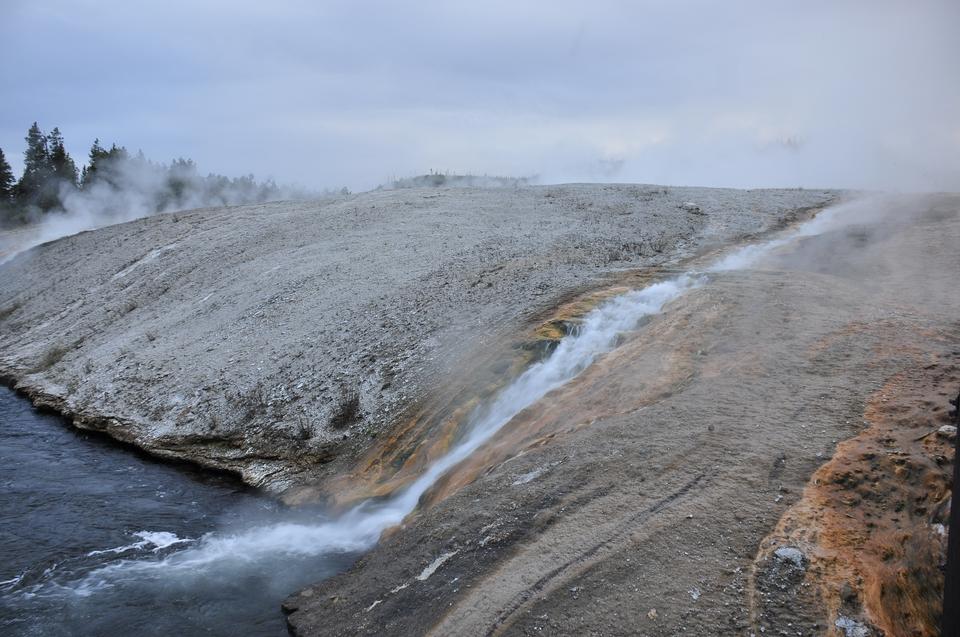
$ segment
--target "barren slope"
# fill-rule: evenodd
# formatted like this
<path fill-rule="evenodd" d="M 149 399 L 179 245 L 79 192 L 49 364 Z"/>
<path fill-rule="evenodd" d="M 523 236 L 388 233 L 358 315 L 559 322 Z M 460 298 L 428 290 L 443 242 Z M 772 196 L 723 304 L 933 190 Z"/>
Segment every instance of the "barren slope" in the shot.
<path fill-rule="evenodd" d="M 286 606 L 294 634 L 459 635 L 614 635 L 879 634 L 874 627 L 928 634 L 937 613 L 936 560 L 942 558 L 944 505 L 951 467 L 942 442 L 930 436 L 942 422 L 960 372 L 960 302 L 954 290 L 960 267 L 960 197 L 895 198 L 836 229 L 788 245 L 752 270 L 714 274 L 704 287 L 690 291 L 570 383 L 524 411 L 421 501 L 430 502 L 348 571 L 291 597 Z M 844 440 L 834 461 L 815 474 Z"/>
<path fill-rule="evenodd" d="M 375 192 L 324 203 L 283 203 L 167 214 L 81 234 L 37 247 L 0 266 L 0 373 L 36 399 L 74 417 L 78 425 L 101 430 L 154 452 L 240 472 L 249 483 L 280 489 L 346 451 L 350 458 L 466 355 L 516 329 L 534 311 L 554 305 L 568 293 L 592 285 L 613 269 L 673 261 L 704 247 L 766 230 L 805 207 L 823 204 L 833 193 L 808 191 L 745 191 L 605 185 L 577 185 L 506 189 L 424 189 Z M 700 205 L 703 214 L 680 207 L 688 200 Z"/>

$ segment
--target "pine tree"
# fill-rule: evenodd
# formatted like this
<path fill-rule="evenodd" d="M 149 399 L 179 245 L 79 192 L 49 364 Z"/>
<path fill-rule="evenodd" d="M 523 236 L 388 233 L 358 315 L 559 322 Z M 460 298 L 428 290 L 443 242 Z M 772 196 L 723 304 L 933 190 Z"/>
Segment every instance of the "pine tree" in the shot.
<path fill-rule="evenodd" d="M 195 163 L 189 159 L 179 158 L 172 161 L 169 167 L 166 181 L 169 201 L 163 202 L 162 207 L 172 205 L 179 206 L 183 205 L 188 196 L 198 185 L 200 181 Z"/>
<path fill-rule="evenodd" d="M 108 151 L 101 146 L 98 138 L 94 140 L 89 152 L 87 165 L 83 169 L 80 182 L 81 188 L 88 188 L 100 178 L 104 169 L 103 162 L 109 155 Z"/>
<path fill-rule="evenodd" d="M 11 167 L 5 158 L 3 151 L 0 148 L 0 206 L 11 202 L 14 193 L 15 179 L 13 175 Z"/>
<path fill-rule="evenodd" d="M 53 187 L 58 191 L 64 184 L 77 188 L 77 167 L 65 148 L 63 138 L 58 128 L 55 127 L 48 136 L 47 141 L 48 150 L 50 157 L 51 175 L 54 182 Z"/>
<path fill-rule="evenodd" d="M 28 131 L 26 138 L 27 147 L 24 153 L 24 171 L 18 184 L 16 193 L 18 201 L 23 204 L 33 204 L 37 203 L 42 194 L 43 187 L 52 174 L 52 169 L 46 135 L 45 137 L 35 121 Z"/>
<path fill-rule="evenodd" d="M 110 149 L 107 153 L 107 157 L 112 160 L 117 161 L 127 161 L 129 158 L 129 154 L 126 148 L 122 146 L 117 147 L 116 143 L 112 144 Z"/>

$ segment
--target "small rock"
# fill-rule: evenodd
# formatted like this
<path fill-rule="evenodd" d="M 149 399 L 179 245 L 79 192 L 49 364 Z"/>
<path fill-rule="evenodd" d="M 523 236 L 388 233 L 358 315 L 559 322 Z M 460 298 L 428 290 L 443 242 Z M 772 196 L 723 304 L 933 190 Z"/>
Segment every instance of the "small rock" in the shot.
<path fill-rule="evenodd" d="M 872 633 L 871 629 L 862 623 L 847 617 L 839 616 L 834 625 L 847 637 L 871 637 Z"/>
<path fill-rule="evenodd" d="M 701 596 L 701 592 L 698 587 L 694 587 L 688 591 L 688 592 L 693 601 L 697 601 Z"/>
<path fill-rule="evenodd" d="M 647 614 L 647 618 L 651 620 L 656 619 L 657 615 L 657 613 L 656 609 L 650 609 L 650 610 Z"/>
<path fill-rule="evenodd" d="M 956 438 L 957 431 L 957 427 L 953 425 L 942 425 L 937 431 L 937 435 L 947 440 L 952 441 Z"/>
<path fill-rule="evenodd" d="M 783 562 L 789 562 L 798 568 L 803 569 L 806 559 L 804 554 L 798 549 L 794 547 L 782 547 L 774 551 L 774 556 L 779 560 Z"/>
<path fill-rule="evenodd" d="M 692 202 L 685 202 L 680 205 L 680 208 L 688 212 L 696 214 L 703 214 L 702 208 L 698 205 Z"/>

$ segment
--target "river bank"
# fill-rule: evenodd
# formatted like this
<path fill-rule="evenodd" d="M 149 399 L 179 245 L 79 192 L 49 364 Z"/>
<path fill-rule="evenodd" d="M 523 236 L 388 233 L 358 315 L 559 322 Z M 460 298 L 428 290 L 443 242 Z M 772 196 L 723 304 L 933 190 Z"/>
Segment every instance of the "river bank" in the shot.
<path fill-rule="evenodd" d="M 283 517 L 282 507 L 231 478 L 183 465 L 176 466 L 135 453 L 103 437 L 72 429 L 57 416 L 38 412 L 8 388 L 0 388 L 0 630 L 4 635 L 197 634 L 216 624 L 223 635 L 232 632 L 275 636 L 285 632 L 279 605 L 285 590 L 272 586 L 277 576 L 268 571 L 258 575 L 249 571 L 241 583 L 231 585 L 227 578 L 211 578 L 203 587 L 192 581 L 146 577 L 109 580 L 91 574 L 110 572 L 125 563 L 157 564 L 177 552 L 198 544 L 207 533 L 227 534 L 258 519 Z M 318 566 L 304 570 L 314 576 Z"/>

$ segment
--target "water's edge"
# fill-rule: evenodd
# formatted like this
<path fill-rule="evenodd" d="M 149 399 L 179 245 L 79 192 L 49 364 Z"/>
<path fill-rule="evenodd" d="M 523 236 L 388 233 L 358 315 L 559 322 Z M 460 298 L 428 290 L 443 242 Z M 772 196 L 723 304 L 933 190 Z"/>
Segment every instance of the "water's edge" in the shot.
<path fill-rule="evenodd" d="M 16 394 L 17 398 L 25 400 L 39 413 L 55 417 L 67 429 L 92 437 L 102 443 L 131 454 L 143 461 L 157 463 L 179 469 L 190 475 L 208 475 L 232 481 L 238 487 L 259 495 L 270 496 L 269 492 L 263 490 L 243 479 L 242 474 L 219 466 L 207 465 L 194 458 L 161 452 L 114 435 L 110 429 L 85 426 L 84 422 L 90 422 L 90 417 L 86 416 L 81 421 L 78 414 L 72 410 L 58 407 L 57 403 L 63 403 L 63 398 L 36 390 L 24 385 L 13 376 L 6 373 L 0 373 L 0 386 L 7 388 Z M 117 418 L 103 416 L 98 419 L 104 420 Z"/>

